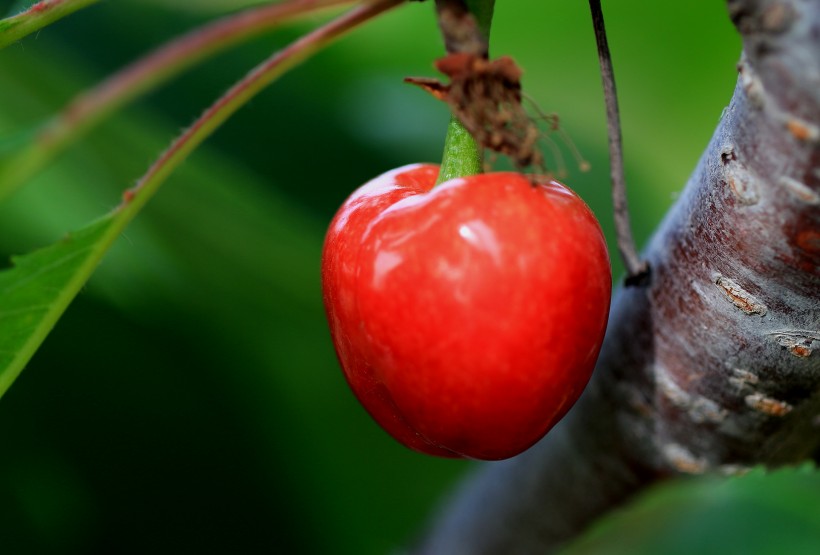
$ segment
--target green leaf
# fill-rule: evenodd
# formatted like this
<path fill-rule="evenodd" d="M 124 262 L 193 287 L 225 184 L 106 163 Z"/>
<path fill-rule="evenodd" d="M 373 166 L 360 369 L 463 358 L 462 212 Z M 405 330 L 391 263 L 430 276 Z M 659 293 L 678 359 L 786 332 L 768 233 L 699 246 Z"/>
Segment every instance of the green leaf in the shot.
<path fill-rule="evenodd" d="M 770 473 L 760 468 L 742 476 L 725 479 L 714 477 L 678 480 L 654 489 L 627 507 L 611 514 L 598 523 L 583 537 L 562 551 L 562 555 L 639 555 L 648 554 L 681 555 L 695 553 L 729 555 L 774 555 L 784 553 L 792 555 L 810 555 L 820 552 L 820 475 L 810 464 L 799 468 L 789 468 Z"/>
<path fill-rule="evenodd" d="M 96 267 L 113 240 L 114 217 L 108 216 L 68 236 L 59 242 L 30 254 L 13 258 L 14 268 L 0 273 L 0 397 L 7 390 Z"/>

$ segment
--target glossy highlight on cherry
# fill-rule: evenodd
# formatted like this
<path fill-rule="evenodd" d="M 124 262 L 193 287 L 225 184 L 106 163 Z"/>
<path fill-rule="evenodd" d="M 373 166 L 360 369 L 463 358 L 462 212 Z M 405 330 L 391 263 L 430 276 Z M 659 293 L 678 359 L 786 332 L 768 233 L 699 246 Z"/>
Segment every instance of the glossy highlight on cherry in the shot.
<path fill-rule="evenodd" d="M 605 332 L 611 293 L 611 270 L 604 237 L 592 212 L 576 194 L 555 180 L 534 184 L 529 177 L 515 173 L 491 173 L 453 179 L 433 188 L 440 168 L 421 164 L 402 167 L 377 177 L 354 192 L 339 209 L 327 232 L 322 259 L 323 296 L 334 345 L 347 382 L 363 406 L 386 431 L 409 448 L 433 455 L 493 460 L 511 457 L 529 448 L 549 431 L 575 403 L 590 378 Z"/>

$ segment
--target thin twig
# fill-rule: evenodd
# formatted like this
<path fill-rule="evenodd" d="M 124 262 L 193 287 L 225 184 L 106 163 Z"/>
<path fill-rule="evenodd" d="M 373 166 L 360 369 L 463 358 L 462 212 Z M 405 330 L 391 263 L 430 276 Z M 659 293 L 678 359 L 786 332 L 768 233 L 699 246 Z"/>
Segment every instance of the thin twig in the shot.
<path fill-rule="evenodd" d="M 489 45 L 486 33 L 482 32 L 476 19 L 465 0 L 436 0 L 436 6 L 439 24 L 444 39 L 446 51 L 450 53 L 465 53 L 487 58 Z"/>
<path fill-rule="evenodd" d="M 296 18 L 314 13 L 318 10 L 350 3 L 354 0 L 290 0 L 285 2 L 249 9 L 206 24 L 170 41 L 113 74 L 97 85 L 74 98 L 63 110 L 43 126 L 25 149 L 3 161 L 0 167 L 0 200 L 11 194 L 84 133 L 120 107 L 167 81 L 193 65 L 227 48 Z"/>
<path fill-rule="evenodd" d="M 100 0 L 43 0 L 36 3 L 23 12 L 14 16 L 0 20 L 0 49 L 23 38 L 28 35 L 80 9 L 84 8 Z"/>
<path fill-rule="evenodd" d="M 139 210 L 159 185 L 173 169 L 241 107 L 283 73 L 323 48 L 333 40 L 383 12 L 400 4 L 406 0 L 369 0 L 342 16 L 305 35 L 254 68 L 205 111 L 193 124 L 180 135 L 149 169 L 133 188 L 126 191 L 119 209 L 125 212 Z"/>
<path fill-rule="evenodd" d="M 606 106 L 613 202 L 615 227 L 618 247 L 627 272 L 627 285 L 636 285 L 642 283 L 649 276 L 649 268 L 647 262 L 640 260 L 632 234 L 627 199 L 618 104 L 612 61 L 608 45 L 600 0 L 589 0 L 599 57 Z"/>

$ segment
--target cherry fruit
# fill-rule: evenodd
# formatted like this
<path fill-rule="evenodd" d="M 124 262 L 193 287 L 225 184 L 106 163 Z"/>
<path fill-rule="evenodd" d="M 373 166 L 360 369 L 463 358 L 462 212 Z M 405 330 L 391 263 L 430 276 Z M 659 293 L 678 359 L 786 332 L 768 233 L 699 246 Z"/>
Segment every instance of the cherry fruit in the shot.
<path fill-rule="evenodd" d="M 433 188 L 439 169 L 433 165 L 410 165 L 385 173 L 356 190 L 337 212 L 326 236 L 322 261 L 323 295 L 333 341 L 347 381 L 364 407 L 381 426 L 402 443 L 415 450 L 434 455 L 494 460 L 514 456 L 537 442 L 575 403 L 589 380 L 601 346 L 609 310 L 611 287 L 611 270 L 604 237 L 592 212 L 576 194 L 554 180 L 537 185 L 519 173 L 493 173 L 453 179 Z"/>

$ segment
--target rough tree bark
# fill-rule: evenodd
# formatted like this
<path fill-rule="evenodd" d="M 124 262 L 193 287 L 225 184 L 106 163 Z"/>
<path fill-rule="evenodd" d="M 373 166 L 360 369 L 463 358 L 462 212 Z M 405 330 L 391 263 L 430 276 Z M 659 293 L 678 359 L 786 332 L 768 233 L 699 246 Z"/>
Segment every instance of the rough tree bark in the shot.
<path fill-rule="evenodd" d="M 537 446 L 510 461 L 485 464 L 466 480 L 445 505 L 416 550 L 417 554 L 548 553 L 580 533 L 591 521 L 655 483 L 676 475 L 711 472 L 736 473 L 754 464 L 783 465 L 809 459 L 820 447 L 820 357 L 812 351 L 820 347 L 820 50 L 820 3 L 816 0 L 728 0 L 729 13 L 744 41 L 737 88 L 711 141 L 678 202 L 664 220 L 645 253 L 653 271 L 650 285 L 622 289 L 615 295 L 609 330 L 592 383 L 568 417 Z"/>

